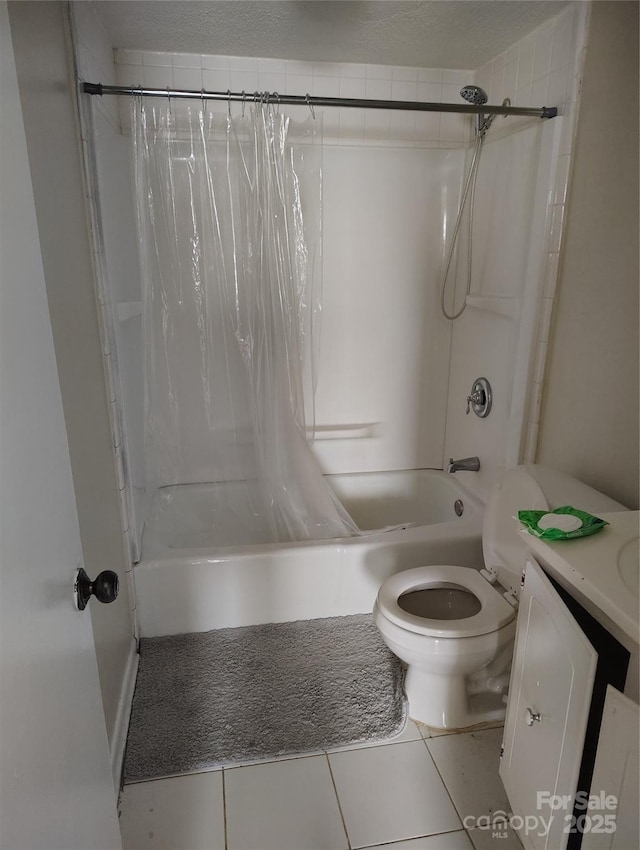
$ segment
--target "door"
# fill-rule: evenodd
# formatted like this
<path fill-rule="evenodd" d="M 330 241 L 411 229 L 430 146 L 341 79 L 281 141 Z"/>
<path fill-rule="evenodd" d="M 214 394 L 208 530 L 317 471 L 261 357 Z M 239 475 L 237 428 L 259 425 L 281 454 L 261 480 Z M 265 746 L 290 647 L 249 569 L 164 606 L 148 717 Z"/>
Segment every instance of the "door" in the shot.
<path fill-rule="evenodd" d="M 525 848 L 561 850 L 567 846 L 590 706 L 597 663 L 597 653 L 534 559 L 527 559 L 525 581 L 521 594 L 512 672 L 504 733 L 504 749 L 500 763 L 500 774 L 517 822 L 519 836 Z"/>
<path fill-rule="evenodd" d="M 575 825 L 581 827 L 584 835 L 580 850 L 626 850 L 640 846 L 640 828 L 638 814 L 638 802 L 640 798 L 640 779 L 639 775 L 640 755 L 639 735 L 640 725 L 640 707 L 610 685 L 607 690 L 591 787 L 592 804 L 583 815 L 584 821 Z"/>
<path fill-rule="evenodd" d="M 0 660 L 0 850 L 118 850 L 121 845 L 89 612 L 76 611 L 71 597 L 75 571 L 82 561 L 79 530 L 43 274 L 33 197 L 6 4 L 0 1 Z"/>

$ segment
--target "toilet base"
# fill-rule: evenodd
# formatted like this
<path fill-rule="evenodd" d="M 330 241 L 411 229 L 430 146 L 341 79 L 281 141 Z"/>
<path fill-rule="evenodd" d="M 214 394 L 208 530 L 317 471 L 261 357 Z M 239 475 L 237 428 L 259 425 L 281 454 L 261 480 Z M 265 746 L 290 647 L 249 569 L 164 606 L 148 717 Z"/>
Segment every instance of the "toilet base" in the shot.
<path fill-rule="evenodd" d="M 413 720 L 438 730 L 460 730 L 486 723 L 496 722 L 504 719 L 506 708 L 501 694 L 484 693 L 473 696 L 468 695 L 465 678 L 460 676 L 446 676 L 430 673 L 409 664 L 405 679 L 405 690 L 408 702 L 409 716 Z"/>

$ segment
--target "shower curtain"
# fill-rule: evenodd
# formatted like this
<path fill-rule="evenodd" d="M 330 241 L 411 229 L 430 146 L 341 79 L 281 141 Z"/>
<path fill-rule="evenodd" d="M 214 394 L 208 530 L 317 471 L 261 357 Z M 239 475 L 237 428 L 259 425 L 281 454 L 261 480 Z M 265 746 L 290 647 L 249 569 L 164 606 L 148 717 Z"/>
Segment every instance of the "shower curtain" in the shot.
<path fill-rule="evenodd" d="M 207 109 L 206 104 L 161 103 L 136 97 L 132 112 L 136 192 L 143 292 L 146 484 L 149 494 L 170 485 L 198 482 L 232 482 L 231 488 L 244 490 L 247 519 L 262 521 L 272 542 L 351 536 L 360 531 L 328 486 L 307 440 L 306 422 L 313 419 L 314 351 L 318 338 L 321 228 L 321 125 L 318 117 L 296 125 L 273 104 L 258 103 L 236 116 Z M 210 514 L 213 526 L 225 513 L 215 499 L 225 499 L 223 488 L 212 488 Z"/>

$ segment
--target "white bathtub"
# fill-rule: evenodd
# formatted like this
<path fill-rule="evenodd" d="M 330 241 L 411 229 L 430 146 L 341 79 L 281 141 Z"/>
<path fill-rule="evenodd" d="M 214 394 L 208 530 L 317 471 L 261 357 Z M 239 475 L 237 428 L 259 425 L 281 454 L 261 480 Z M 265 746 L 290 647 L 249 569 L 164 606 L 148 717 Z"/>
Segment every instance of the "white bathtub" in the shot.
<path fill-rule="evenodd" d="M 362 530 L 406 523 L 413 524 L 407 528 L 353 538 L 282 544 L 269 543 L 267 530 L 260 521 L 248 522 L 246 489 L 232 483 L 183 485 L 160 490 L 143 536 L 142 559 L 134 570 L 140 635 L 146 637 L 266 623 L 370 612 L 380 584 L 391 574 L 420 565 L 447 563 L 482 568 L 481 531 L 482 503 L 449 474 L 435 470 L 328 475 L 329 482 Z M 211 531 L 211 504 L 217 505 L 216 534 Z M 465 510 L 459 518 L 454 509 L 455 500 L 461 500 Z M 220 517 L 221 505 L 227 505 Z"/>

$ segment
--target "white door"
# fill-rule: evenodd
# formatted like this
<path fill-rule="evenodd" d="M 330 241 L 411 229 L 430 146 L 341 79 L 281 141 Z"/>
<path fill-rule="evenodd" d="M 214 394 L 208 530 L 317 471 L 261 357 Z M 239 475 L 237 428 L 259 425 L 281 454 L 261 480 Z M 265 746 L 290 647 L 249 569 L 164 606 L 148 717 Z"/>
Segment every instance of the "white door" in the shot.
<path fill-rule="evenodd" d="M 72 602 L 73 577 L 82 559 L 78 523 L 46 294 L 6 3 L 0 1 L 0 849 L 9 850 L 117 850 L 121 844 L 89 612 L 78 613 Z"/>
<path fill-rule="evenodd" d="M 581 850 L 623 850 L 640 847 L 640 827 L 638 813 L 638 802 L 640 798 L 640 779 L 639 775 L 640 755 L 640 706 L 609 685 L 607 689 L 590 793 L 595 804 L 580 816 L 585 820 L 575 825 L 583 831 Z"/>
<path fill-rule="evenodd" d="M 504 733 L 504 749 L 500 763 L 500 774 L 514 814 L 520 818 L 529 818 L 518 832 L 524 847 L 539 850 L 563 850 L 567 845 L 590 705 L 597 662 L 597 653 L 534 559 L 527 559 L 524 588 L 521 594 L 512 672 Z"/>

